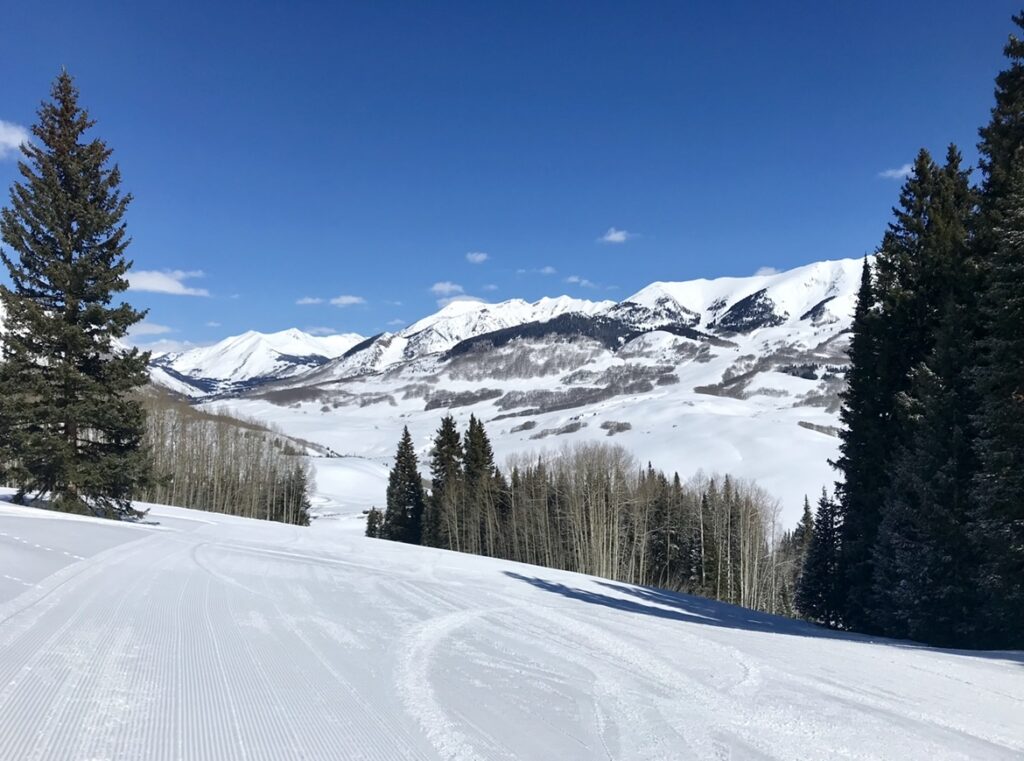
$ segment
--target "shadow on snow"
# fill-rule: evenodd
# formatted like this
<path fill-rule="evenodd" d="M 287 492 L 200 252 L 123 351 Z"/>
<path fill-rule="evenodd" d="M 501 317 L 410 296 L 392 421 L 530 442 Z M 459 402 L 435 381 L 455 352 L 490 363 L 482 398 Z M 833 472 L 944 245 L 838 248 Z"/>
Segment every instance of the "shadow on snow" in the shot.
<path fill-rule="evenodd" d="M 1024 665 L 1024 651 L 991 651 L 936 648 L 910 641 L 890 639 L 828 629 L 811 623 L 757 611 L 740 606 L 687 594 L 673 592 L 653 587 L 632 586 L 604 581 L 595 581 L 599 585 L 626 597 L 614 596 L 595 591 L 578 588 L 536 577 L 531 577 L 504 570 L 504 575 L 529 584 L 539 589 L 568 598 L 621 611 L 681 622 L 715 627 L 792 636 L 799 636 L 887 646 L 911 650 L 925 650 L 953 655 L 1006 661 Z"/>

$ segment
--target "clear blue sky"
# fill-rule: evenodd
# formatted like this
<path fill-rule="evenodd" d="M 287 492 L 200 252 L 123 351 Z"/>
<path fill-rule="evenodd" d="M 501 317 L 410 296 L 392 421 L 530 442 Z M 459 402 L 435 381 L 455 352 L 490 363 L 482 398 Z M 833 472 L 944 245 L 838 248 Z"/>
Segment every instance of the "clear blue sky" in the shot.
<path fill-rule="evenodd" d="M 207 291 L 207 296 L 135 292 L 130 300 L 150 308 L 151 338 L 204 343 L 242 330 L 322 327 L 371 334 L 435 310 L 438 298 L 460 293 L 500 299 L 568 293 L 587 298 L 622 298 L 653 280 L 736 275 L 870 252 L 879 241 L 900 183 L 879 174 L 906 165 L 922 145 L 940 155 L 953 140 L 973 163 L 977 129 L 987 118 L 1015 3 L 997 0 L 908 2 L 515 2 L 259 2 L 90 3 L 55 1 L 46 3 L 5 2 L 0 50 L 0 121 L 25 126 L 62 64 L 73 74 L 136 199 L 130 210 L 131 255 L 149 287 Z M 16 174 L 11 151 L 0 159 L 0 185 L 6 188 Z M 598 242 L 610 228 L 629 233 L 623 243 Z M 466 261 L 470 252 L 487 253 L 486 262 Z M 161 275 L 202 272 L 201 278 Z"/>

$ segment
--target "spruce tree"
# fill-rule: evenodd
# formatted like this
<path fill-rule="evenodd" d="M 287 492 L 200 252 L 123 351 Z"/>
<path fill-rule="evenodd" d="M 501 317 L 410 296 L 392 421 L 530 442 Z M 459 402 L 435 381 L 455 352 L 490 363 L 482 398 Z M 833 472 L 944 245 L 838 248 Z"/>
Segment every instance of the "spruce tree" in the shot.
<path fill-rule="evenodd" d="M 1024 42 L 1011 33 L 1003 51 L 1010 65 L 996 76 L 995 102 L 989 124 L 979 130 L 981 140 L 978 146 L 980 157 L 979 166 L 983 173 L 982 193 L 983 203 L 979 245 L 984 252 L 988 253 L 995 249 L 993 234 L 995 227 L 1000 226 L 1003 209 L 1000 201 L 1010 194 L 1011 172 L 1017 150 L 1024 142 Z M 1011 17 L 1019 29 L 1024 30 L 1024 12 Z"/>
<path fill-rule="evenodd" d="M 381 532 L 382 538 L 420 545 L 424 504 L 422 480 L 418 470 L 418 462 L 411 436 L 407 427 L 405 426 L 396 452 L 395 463 L 389 474 L 386 505 Z"/>
<path fill-rule="evenodd" d="M 1006 196 L 998 202 L 1000 225 L 994 229 L 998 245 L 989 262 L 987 284 L 982 303 L 985 336 L 977 386 L 981 401 L 977 447 L 980 465 L 975 484 L 976 522 L 972 534 L 982 558 L 977 586 L 984 599 L 981 642 L 992 647 L 1024 647 L 1024 457 L 1024 147 L 1017 148 L 1016 160 L 1006 187 Z"/>
<path fill-rule="evenodd" d="M 913 371 L 911 391 L 900 396 L 901 420 L 910 432 L 910 440 L 896 451 L 891 469 L 892 485 L 887 499 L 876 554 L 876 595 L 878 620 L 886 634 L 949 646 L 970 644 L 965 635 L 974 615 L 972 602 L 977 593 L 974 576 L 975 559 L 965 538 L 970 530 L 972 481 L 976 468 L 973 411 L 976 407 L 971 383 L 970 356 L 972 345 L 966 319 L 951 297 L 946 316 L 930 358 Z"/>
<path fill-rule="evenodd" d="M 458 550 L 458 532 L 452 530 L 459 522 L 460 495 L 463 489 L 462 478 L 462 467 L 463 451 L 461 438 L 454 419 L 451 415 L 445 415 L 437 432 L 430 454 L 431 494 L 427 501 L 424 514 L 423 541 L 425 545 Z"/>
<path fill-rule="evenodd" d="M 823 489 L 814 518 L 812 535 L 798 585 L 795 599 L 797 610 L 807 619 L 831 627 L 837 626 L 840 622 L 841 593 L 839 567 L 841 544 L 841 529 L 838 505 Z"/>
<path fill-rule="evenodd" d="M 130 241 L 123 219 L 132 195 L 120 192 L 121 172 L 110 160 L 112 153 L 103 141 L 84 137 L 94 123 L 78 101 L 78 92 L 66 71 L 53 84 L 51 102 L 43 102 L 32 130 L 35 141 L 22 146 L 21 181 L 12 184 L 9 207 L 0 214 L 0 257 L 9 271 L 11 286 L 0 286 L 0 299 L 6 312 L 0 387 L 0 454 L 21 496 L 30 492 L 48 495 L 60 509 L 95 512 L 113 517 L 132 514 L 131 495 L 148 479 L 149 463 L 142 445 L 144 410 L 132 393 L 147 380 L 148 355 L 118 343 L 145 314 L 113 299 L 128 288 L 126 275 L 132 263 L 123 256 Z"/>
<path fill-rule="evenodd" d="M 873 578 L 872 551 L 880 518 L 879 507 L 885 486 L 883 403 L 883 392 L 880 384 L 879 319 L 871 265 L 865 259 L 856 305 L 849 351 L 850 365 L 847 375 L 847 387 L 842 396 L 840 443 L 840 455 L 834 466 L 842 472 L 842 479 L 837 485 L 837 498 L 842 519 L 842 539 L 838 567 L 829 570 L 837 575 L 835 581 L 841 602 L 839 619 L 848 625 L 860 628 L 868 621 L 868 596 Z"/>

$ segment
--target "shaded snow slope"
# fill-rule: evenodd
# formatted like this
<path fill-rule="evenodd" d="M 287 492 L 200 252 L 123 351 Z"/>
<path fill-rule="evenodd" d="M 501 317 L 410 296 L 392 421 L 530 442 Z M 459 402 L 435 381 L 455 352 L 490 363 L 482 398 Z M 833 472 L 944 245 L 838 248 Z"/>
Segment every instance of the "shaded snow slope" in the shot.
<path fill-rule="evenodd" d="M 454 759 L 801 759 L 1018 759 L 1024 751 L 1024 656 L 1019 653 L 959 653 L 837 635 L 805 625 L 709 601 L 524 565 L 362 538 L 360 520 L 337 504 L 348 495 L 321 495 L 318 511 L 341 514 L 306 529 L 153 506 L 149 526 L 123 526 L 0 506 L 0 577 L 19 579 L 0 586 L 0 759 L 123 759 L 215 761 L 361 758 L 376 761 Z M 365 463 L 335 460 L 331 466 L 334 487 L 358 482 Z"/>

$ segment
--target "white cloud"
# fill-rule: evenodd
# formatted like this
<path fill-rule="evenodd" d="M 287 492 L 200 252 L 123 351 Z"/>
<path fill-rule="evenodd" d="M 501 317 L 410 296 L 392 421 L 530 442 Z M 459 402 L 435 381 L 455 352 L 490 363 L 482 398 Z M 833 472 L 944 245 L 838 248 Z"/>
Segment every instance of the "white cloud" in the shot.
<path fill-rule="evenodd" d="M 336 335 L 339 331 L 335 330 L 334 328 L 322 326 L 313 326 L 304 328 L 304 332 L 314 336 L 323 336 Z"/>
<path fill-rule="evenodd" d="M 548 265 L 543 267 L 528 269 L 523 268 L 516 271 L 516 274 L 521 275 L 529 274 L 552 275 L 557 274 L 557 270 L 552 266 Z"/>
<path fill-rule="evenodd" d="M 204 273 L 200 270 L 192 271 L 173 270 L 169 271 L 152 271 L 141 270 L 128 272 L 129 289 L 133 291 L 149 292 L 188 296 L 210 296 L 209 292 L 205 289 L 195 288 L 185 285 L 183 281 L 203 277 Z"/>
<path fill-rule="evenodd" d="M 366 304 L 366 299 L 360 296 L 348 295 L 340 295 L 330 300 L 330 304 L 339 307 L 345 307 L 355 305 Z"/>
<path fill-rule="evenodd" d="M 29 133 L 27 129 L 17 124 L 0 120 L 0 159 L 17 154 L 19 147 L 24 143 L 29 142 Z"/>
<path fill-rule="evenodd" d="M 447 281 L 441 281 L 435 283 L 430 287 L 430 291 L 436 296 L 448 297 L 464 293 L 464 289 L 461 285 Z"/>
<path fill-rule="evenodd" d="M 594 288 L 598 287 L 598 284 L 586 278 L 576 275 L 571 275 L 565 279 L 565 283 L 578 285 L 585 288 Z"/>
<path fill-rule="evenodd" d="M 762 266 L 755 271 L 755 276 L 766 276 L 779 274 L 780 270 L 774 267 L 770 266 Z"/>
<path fill-rule="evenodd" d="M 207 344 L 198 344 L 185 340 L 161 339 L 147 344 L 133 344 L 141 350 L 153 352 L 155 354 L 181 352 Z"/>
<path fill-rule="evenodd" d="M 399 326 L 403 326 L 406 324 L 405 320 L 400 318 L 396 318 L 387 322 L 386 325 L 394 327 Z"/>
<path fill-rule="evenodd" d="M 449 297 L 438 299 L 437 303 L 439 307 L 444 307 L 456 302 L 467 302 L 482 303 L 485 301 L 478 297 L 462 294 Z"/>
<path fill-rule="evenodd" d="M 307 296 L 298 299 L 295 303 L 298 305 L 315 305 L 324 303 L 324 299 L 319 297 L 311 297 Z"/>
<path fill-rule="evenodd" d="M 467 262 L 474 264 L 481 264 L 489 259 L 489 255 L 484 252 L 469 252 L 465 255 Z"/>
<path fill-rule="evenodd" d="M 163 325 L 146 321 L 144 321 L 134 325 L 129 329 L 128 334 L 129 339 L 133 339 L 137 337 L 160 335 L 174 332 L 173 328 Z"/>
<path fill-rule="evenodd" d="M 491 292 L 499 290 L 499 287 L 495 284 L 485 284 L 482 288 L 483 291 Z"/>
<path fill-rule="evenodd" d="M 913 173 L 913 167 L 911 163 L 907 163 L 898 168 L 884 170 L 877 175 L 881 178 L 900 180 L 904 179 Z"/>
<path fill-rule="evenodd" d="M 614 227 L 610 227 L 598 240 L 598 242 L 610 244 L 621 244 L 632 238 L 636 237 L 636 234 L 623 230 L 618 229 Z"/>
<path fill-rule="evenodd" d="M 222 326 L 222 323 L 221 323 L 217 321 L 209 321 L 204 324 L 208 327 L 214 328 L 218 328 Z"/>

